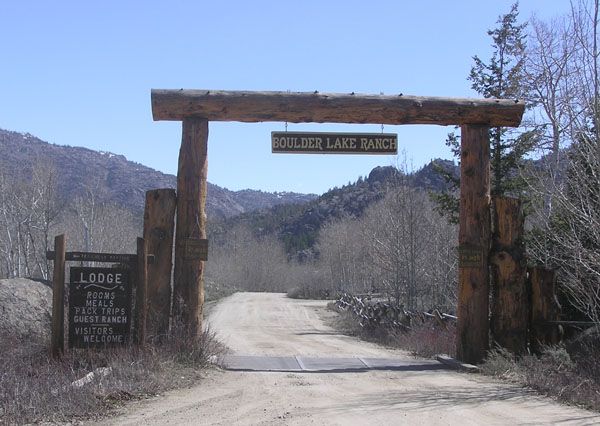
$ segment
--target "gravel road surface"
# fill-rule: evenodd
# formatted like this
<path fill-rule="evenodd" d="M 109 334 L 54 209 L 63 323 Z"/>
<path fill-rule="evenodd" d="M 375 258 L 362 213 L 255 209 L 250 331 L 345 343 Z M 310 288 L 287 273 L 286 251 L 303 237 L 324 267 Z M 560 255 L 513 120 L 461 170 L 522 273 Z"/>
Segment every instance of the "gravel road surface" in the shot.
<path fill-rule="evenodd" d="M 499 382 L 483 376 L 444 370 L 408 370 L 318 373 L 262 372 L 224 371 L 216 368 L 207 372 L 205 379 L 194 388 L 173 391 L 156 398 L 129 404 L 119 416 L 104 421 L 105 425 L 402 425 L 539 425 L 543 424 L 584 425 L 600 424 L 600 414 L 562 405 L 516 386 Z M 220 302 L 211 310 L 208 323 L 235 355 L 392 358 L 410 360 L 414 362 L 415 358 L 402 351 L 391 350 L 342 335 L 326 325 L 327 316 L 336 315 L 325 309 L 326 302 L 287 299 L 284 294 L 262 293 L 237 293 Z"/>

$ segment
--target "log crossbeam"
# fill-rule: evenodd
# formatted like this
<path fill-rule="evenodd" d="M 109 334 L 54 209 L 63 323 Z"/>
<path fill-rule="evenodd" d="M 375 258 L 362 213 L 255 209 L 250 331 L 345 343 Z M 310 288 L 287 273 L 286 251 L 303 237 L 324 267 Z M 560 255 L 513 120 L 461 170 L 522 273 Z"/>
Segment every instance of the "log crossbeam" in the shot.
<path fill-rule="evenodd" d="M 259 92 L 244 91 L 178 90 L 152 89 L 151 96 L 153 119 L 181 121 L 186 118 L 200 118 L 210 121 L 232 121 L 247 122 L 284 121 L 292 123 L 370 123 L 394 125 L 403 124 L 421 124 L 454 125 L 473 124 L 516 127 L 520 124 L 525 106 L 522 101 L 516 100 L 429 97 L 394 95 L 340 94 L 311 92 L 283 92 L 279 91 Z"/>

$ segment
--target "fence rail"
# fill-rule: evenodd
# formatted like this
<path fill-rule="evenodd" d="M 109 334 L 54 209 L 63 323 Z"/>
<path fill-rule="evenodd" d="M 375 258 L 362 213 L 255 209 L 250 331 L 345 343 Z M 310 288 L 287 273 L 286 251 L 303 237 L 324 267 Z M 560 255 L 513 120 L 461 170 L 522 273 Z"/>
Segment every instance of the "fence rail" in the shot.
<path fill-rule="evenodd" d="M 443 313 L 436 309 L 428 312 L 424 311 L 413 312 L 407 311 L 402 307 L 379 301 L 372 302 L 369 296 L 363 297 L 356 296 L 348 293 L 344 293 L 336 300 L 335 304 L 338 309 L 351 312 L 356 316 L 361 327 L 368 328 L 372 328 L 383 327 L 408 331 L 416 324 L 424 324 L 429 323 L 446 328 L 448 322 L 455 322 L 457 317 L 449 314 Z"/>

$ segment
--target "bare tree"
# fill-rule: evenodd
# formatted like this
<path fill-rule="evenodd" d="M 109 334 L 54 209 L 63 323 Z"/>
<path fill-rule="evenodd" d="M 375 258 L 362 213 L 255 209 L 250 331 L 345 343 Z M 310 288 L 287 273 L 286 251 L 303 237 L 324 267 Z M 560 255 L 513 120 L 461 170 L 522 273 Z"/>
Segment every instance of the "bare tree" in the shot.
<path fill-rule="evenodd" d="M 3 276 L 13 277 L 30 276 L 48 279 L 49 275 L 49 265 L 46 259 L 50 230 L 56 221 L 60 210 L 56 190 L 56 172 L 53 166 L 38 160 L 32 168 L 31 175 L 11 176 L 0 175 L 0 252 L 3 256 L 4 261 L 0 268 Z"/>
<path fill-rule="evenodd" d="M 524 70 L 527 97 L 530 104 L 534 107 L 532 111 L 533 123 L 538 130 L 541 140 L 539 147 L 550 152 L 552 169 L 556 170 L 559 159 L 560 149 L 569 142 L 574 117 L 572 104 L 576 97 L 576 77 L 579 66 L 575 61 L 577 54 L 576 40 L 573 36 L 573 22 L 566 17 L 557 18 L 548 23 L 534 17 L 530 20 L 528 40 Z"/>
<path fill-rule="evenodd" d="M 103 200 L 97 190 L 89 189 L 84 196 L 79 196 L 69 205 L 60 225 L 61 230 L 69 235 L 69 245 L 71 249 L 93 252 L 131 253 L 135 251 L 136 238 L 141 234 L 142 218 L 134 216 L 132 212 L 122 207 Z"/>
<path fill-rule="evenodd" d="M 552 143 L 552 160 L 547 167 L 549 179 L 536 179 L 531 186 L 531 191 L 539 195 L 538 199 L 544 200 L 544 207 L 534 212 L 533 221 L 534 228 L 530 234 L 529 254 L 536 260 L 547 265 L 559 268 L 559 280 L 562 289 L 579 310 L 596 321 L 600 320 L 600 205 L 600 175 L 599 80 L 598 67 L 599 59 L 598 38 L 599 8 L 600 0 L 582 1 L 571 3 L 571 10 L 568 16 L 549 25 L 534 22 L 534 28 L 538 30 L 536 41 L 538 55 L 531 55 L 529 68 L 537 79 L 532 81 L 538 85 L 538 97 L 543 113 L 539 115 L 545 119 L 549 137 Z M 559 150 L 563 146 L 568 146 L 564 170 L 557 169 Z"/>
<path fill-rule="evenodd" d="M 357 293 L 365 293 L 371 291 L 375 285 L 370 268 L 371 260 L 366 240 L 362 236 L 362 222 L 355 218 L 347 217 L 330 222 L 320 230 L 318 246 L 322 268 L 326 275 L 329 283 L 329 290 L 333 292 L 340 292 L 347 291 Z"/>
<path fill-rule="evenodd" d="M 246 225 L 237 225 L 230 229 L 212 245 L 206 272 L 206 282 L 208 286 L 213 286 L 212 291 L 218 291 L 219 286 L 225 288 L 224 292 L 240 290 L 251 291 L 273 291 L 278 292 L 287 291 L 290 285 L 289 274 L 289 264 L 282 243 L 273 236 L 263 237 L 256 237 Z"/>

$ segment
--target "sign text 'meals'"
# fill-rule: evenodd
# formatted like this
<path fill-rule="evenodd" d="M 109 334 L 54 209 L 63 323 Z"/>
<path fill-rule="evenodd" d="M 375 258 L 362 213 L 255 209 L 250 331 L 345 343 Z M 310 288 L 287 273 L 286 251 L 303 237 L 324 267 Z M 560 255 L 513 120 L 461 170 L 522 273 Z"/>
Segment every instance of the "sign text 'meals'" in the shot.
<path fill-rule="evenodd" d="M 121 345 L 128 342 L 131 322 L 131 284 L 128 270 L 121 268 L 91 267 L 70 267 L 69 307 L 69 347 L 83 348 Z"/>
<path fill-rule="evenodd" d="M 383 133 L 335 133 L 279 132 L 271 132 L 271 139 L 272 153 L 294 153 L 317 154 L 396 154 L 398 146 L 397 138 L 397 134 Z"/>

